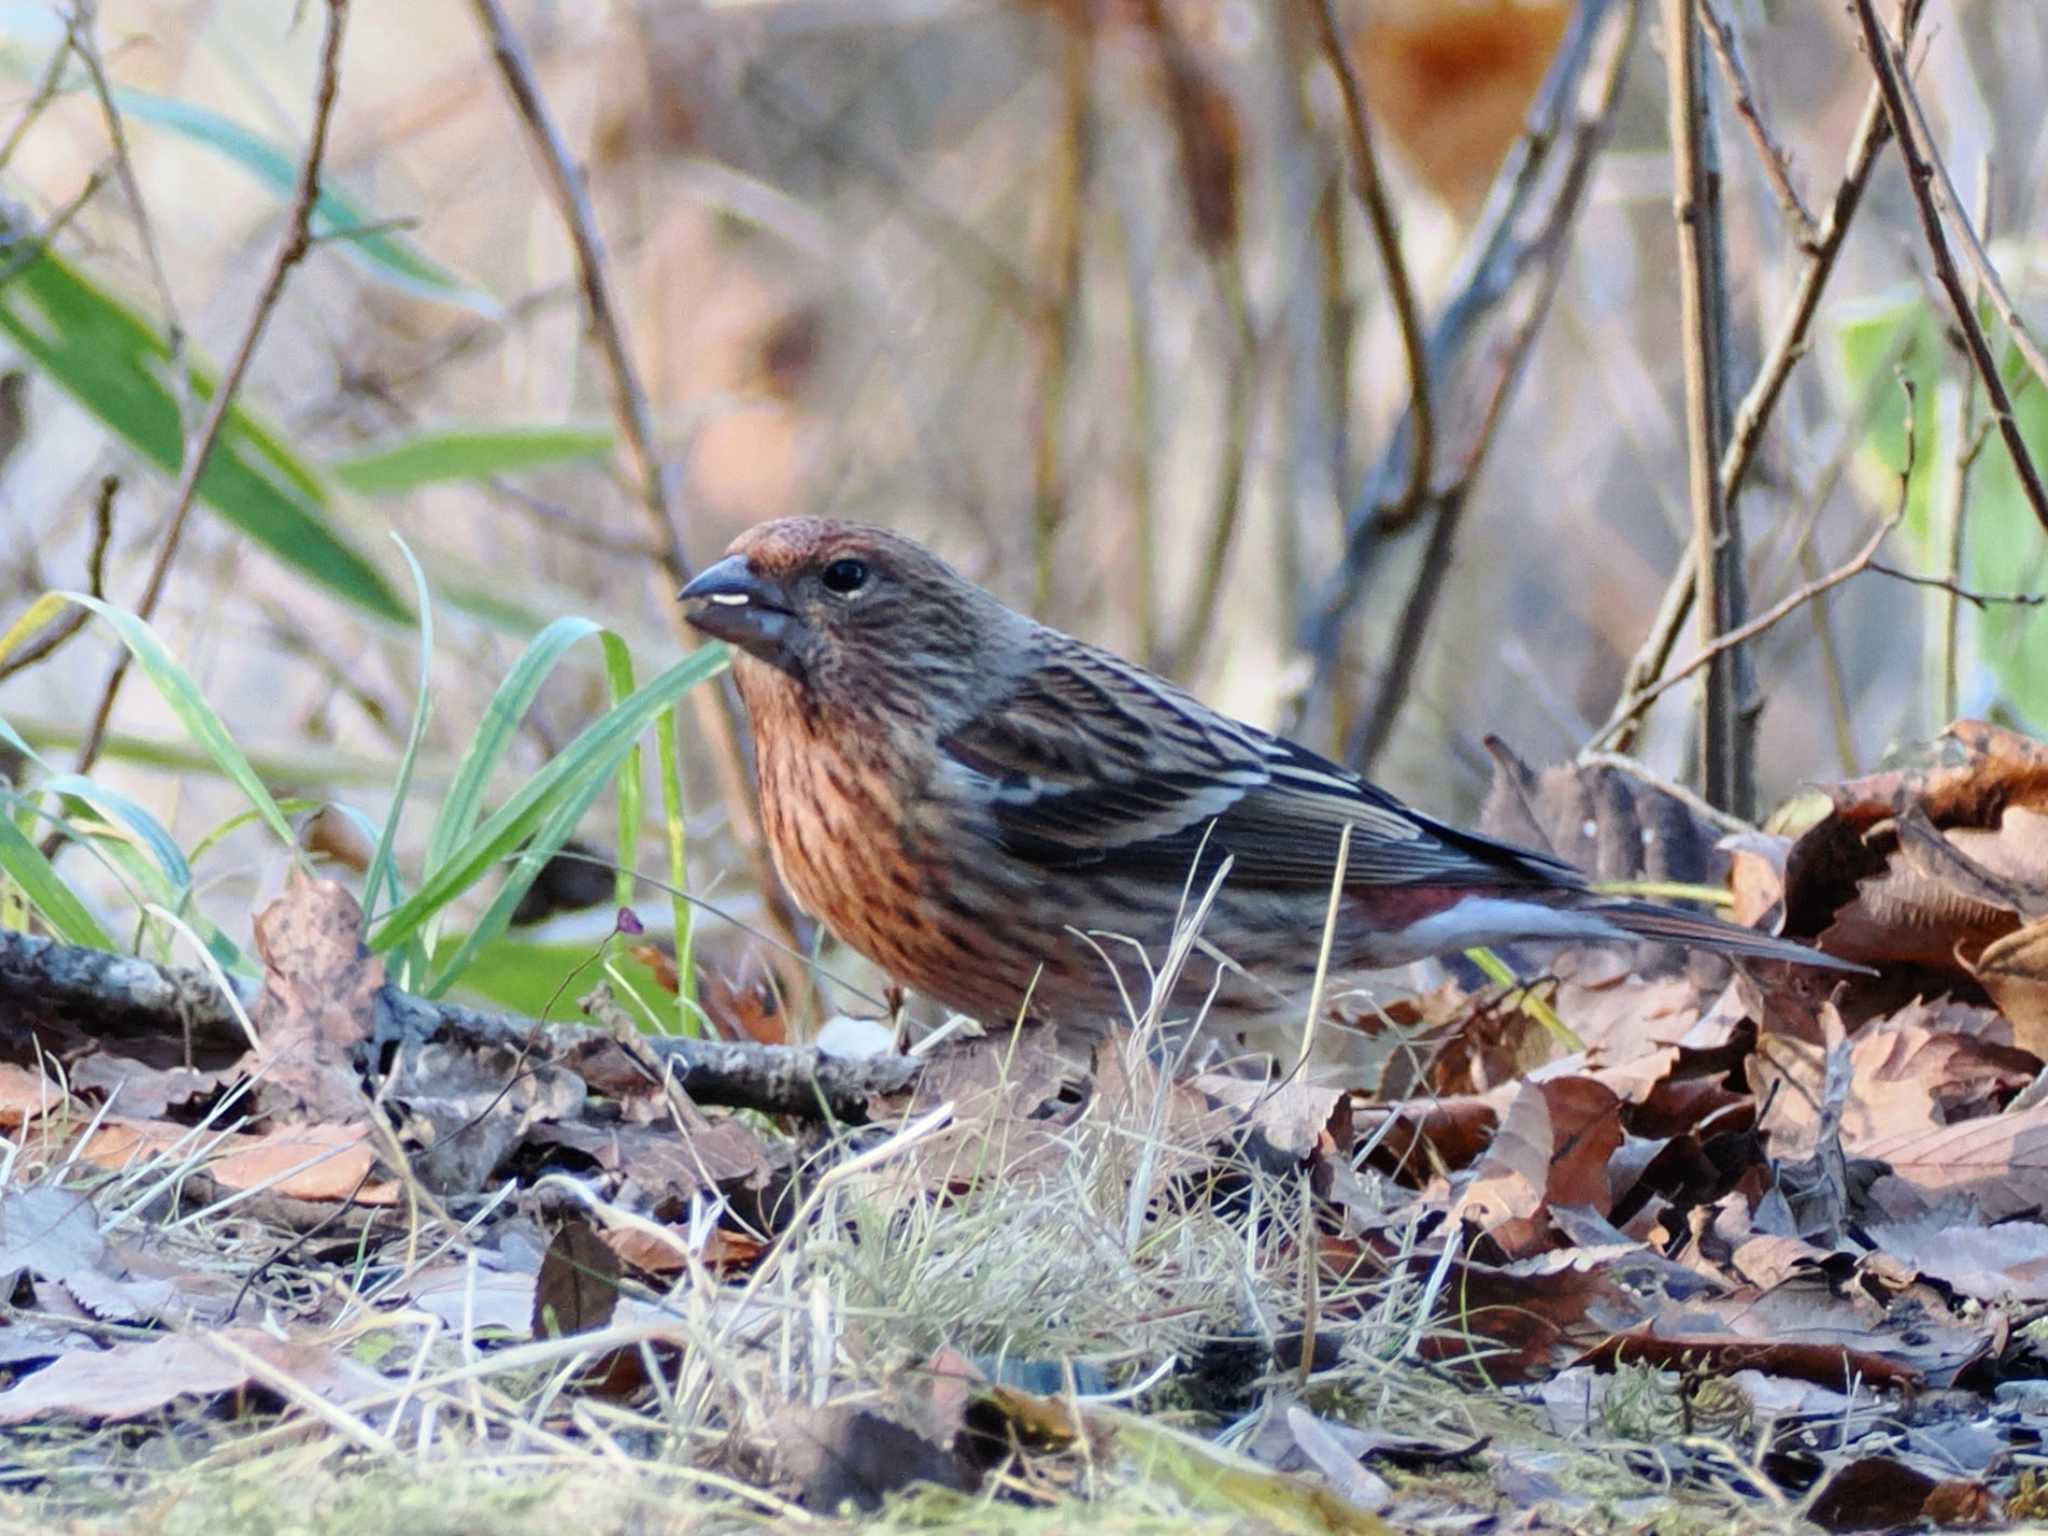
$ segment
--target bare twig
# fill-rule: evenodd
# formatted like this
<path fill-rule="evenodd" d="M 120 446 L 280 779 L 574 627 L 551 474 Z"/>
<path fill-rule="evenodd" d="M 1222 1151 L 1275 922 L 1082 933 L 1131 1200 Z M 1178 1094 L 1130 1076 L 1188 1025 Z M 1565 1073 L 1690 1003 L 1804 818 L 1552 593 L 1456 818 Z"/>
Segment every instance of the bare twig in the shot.
<path fill-rule="evenodd" d="M 154 616 L 203 477 L 243 379 L 293 268 L 307 255 L 311 245 L 310 222 L 317 197 L 329 125 L 338 92 L 341 46 L 347 19 L 347 0 L 328 0 L 308 142 L 297 175 L 283 233 L 232 358 L 214 388 L 196 432 L 185 448 L 172 511 L 135 612 L 145 620 Z M 111 670 L 80 753 L 78 772 L 86 773 L 97 759 L 118 694 L 131 662 L 131 653 L 123 648 Z M 80 5 L 78 15 L 89 18 L 90 6 Z M 126 168 L 125 153 L 117 163 Z"/>
<path fill-rule="evenodd" d="M 1067 505 L 1066 420 L 1078 318 L 1088 106 L 1090 42 L 1083 27 L 1063 27 L 1062 108 L 1053 161 L 1043 181 L 1050 201 L 1049 280 L 1037 320 L 1040 360 L 1033 442 L 1033 496 L 1034 608 L 1048 616 L 1053 593 L 1056 548 Z"/>
<path fill-rule="evenodd" d="M 1970 483 L 1973 467 L 1988 434 L 1988 424 L 1976 423 L 1977 383 L 1973 375 L 1963 382 L 1947 496 L 1946 583 L 1947 601 L 1941 605 L 1939 635 L 1940 724 L 1958 718 L 1960 686 L 1959 669 L 1962 590 L 1959 585 L 1963 571 Z M 1978 165 L 1977 218 L 1989 233 L 1990 166 L 1987 158 Z M 1970 297 L 1974 306 L 1979 296 L 1974 288 Z"/>
<path fill-rule="evenodd" d="M 1812 250 L 1818 242 L 1817 226 L 1791 179 L 1788 157 L 1763 119 L 1742 56 L 1734 27 L 1714 0 L 1696 0 L 1698 15 L 1728 85 L 1735 112 L 1752 139 L 1767 181 L 1783 210 L 1801 249 Z"/>
<path fill-rule="evenodd" d="M 184 365 L 184 331 L 155 233 L 135 173 L 122 117 L 114 102 L 96 39 L 97 0 L 74 0 L 66 28 L 69 46 L 84 66 L 102 114 L 114 156 L 117 175 L 141 241 L 146 265 L 164 313 L 166 345 L 172 370 L 179 379 L 178 400 L 181 425 L 190 406 L 190 380 Z M 182 446 L 189 457 L 192 444 L 188 438 Z"/>
<path fill-rule="evenodd" d="M 1700 573 L 1699 627 L 1706 665 L 1699 736 L 1701 791 L 1710 804 L 1748 819 L 1754 797 L 1753 733 L 1745 720 L 1740 645 L 1718 640 L 1741 630 L 1745 600 L 1741 525 L 1733 501 L 1725 497 L 1718 473 L 1727 416 L 1724 388 L 1729 339 L 1723 326 L 1719 265 L 1715 257 L 1720 205 L 1707 168 L 1705 70 L 1693 0 L 1665 0 L 1665 20 L 1674 214 L 1677 223 L 1690 494 L 1696 567 Z"/>
<path fill-rule="evenodd" d="M 1984 240 L 1989 238 L 1987 199 L 1980 195 L 1976 222 L 1967 215 L 1946 164 L 1938 151 L 1919 96 L 1902 73 L 1900 77 L 1903 97 L 1913 117 L 1917 147 L 1935 174 L 1928 190 L 1960 238 L 1966 256 L 1992 307 L 2011 336 L 2013 344 L 2041 386 L 2048 389 L 2048 363 L 2019 310 L 2015 306 L 1985 248 Z M 1985 226 L 1980 237 L 1978 225 Z"/>
<path fill-rule="evenodd" d="M 1814 243 L 1778 331 L 1734 417 L 1733 426 L 1720 471 L 1723 497 L 1734 497 L 1744 483 L 1794 367 L 1807 350 L 1808 335 L 1888 129 L 1882 93 L 1872 87 L 1846 157 L 1843 175 L 1817 230 Z M 1665 668 L 1691 610 L 1697 585 L 1693 546 L 1685 547 L 1647 636 L 1625 672 L 1618 705 L 1594 738 L 1625 752 L 1632 747 L 1641 718 L 1624 712 L 1621 705 L 1640 696 Z M 1901 0 L 1901 37 L 1911 38 L 1925 0 Z"/>
<path fill-rule="evenodd" d="M 1855 555 L 1822 578 L 1807 583 L 1738 628 L 1718 635 L 1691 658 L 1626 702 L 1628 715 L 1639 714 L 1658 698 L 1729 651 L 1759 637 L 1801 607 L 1872 567 L 1887 536 L 1904 521 L 1908 503 L 1908 493 L 1915 454 L 1913 434 L 1913 390 L 1909 381 L 1901 381 L 1907 396 L 1907 440 L 1906 463 L 1899 476 L 1899 489 L 1895 509 L 1879 525 Z"/>
<path fill-rule="evenodd" d="M 118 476 L 108 475 L 101 480 L 93 508 L 94 530 L 86 565 L 87 589 L 94 597 L 104 598 L 105 563 L 113 526 L 112 509 L 120 484 Z M 54 653 L 83 628 L 88 618 L 88 610 L 69 604 L 67 610 L 55 623 L 0 664 L 0 681 L 38 663 Z"/>
<path fill-rule="evenodd" d="M 1406 485 L 1387 515 L 1398 520 L 1414 513 L 1428 492 L 1433 464 L 1435 427 L 1428 360 L 1417 300 L 1402 251 L 1398 224 L 1379 172 L 1362 85 L 1340 38 L 1331 0 L 1313 0 L 1312 12 L 1323 51 L 1339 86 L 1349 138 L 1354 184 L 1372 232 L 1400 333 L 1409 383 L 1412 424 Z"/>
<path fill-rule="evenodd" d="M 605 361 L 614 417 L 632 464 L 639 491 L 638 502 L 659 555 L 653 569 L 662 608 L 678 645 L 689 651 L 702 642 L 685 622 L 676 595 L 692 574 L 670 479 L 659 454 L 652 409 L 621 327 L 595 211 L 573 157 L 540 92 L 531 63 L 499 0 L 473 0 L 474 8 L 500 74 L 543 169 L 546 182 L 571 241 L 587 320 Z M 767 858 L 747 785 L 747 767 L 736 716 L 737 704 L 729 688 L 691 690 L 692 706 L 710 747 L 724 802 L 735 832 L 748 857 L 779 937 L 795 945 L 795 922 Z M 793 987 L 800 978 L 793 974 L 785 978 Z"/>
<path fill-rule="evenodd" d="M 1906 169 L 1938 281 L 1949 299 L 1953 316 L 1985 394 L 1988 408 L 2012 460 L 2023 494 L 2044 531 L 2048 531 L 2048 492 L 2020 431 L 2001 372 L 1964 286 L 1942 226 L 1934 185 L 1937 178 L 1928 147 L 1920 138 L 1914 113 L 1907 103 L 1912 90 L 1905 81 L 1889 37 L 1876 16 L 1871 0 L 1852 0 L 1866 50 L 1885 100 L 1887 114 Z"/>
<path fill-rule="evenodd" d="M 2010 606 L 2033 607 L 2048 604 L 2048 593 L 1986 593 L 1970 589 L 1949 578 L 1920 574 L 1898 569 L 1873 560 L 1866 567 L 1873 573 L 1911 584 L 1942 591 L 1959 600 L 1983 609 L 1993 606 Z M 1952 698 L 1948 703 L 1952 714 L 1955 706 Z"/>
<path fill-rule="evenodd" d="M 1618 100 L 1639 12 L 1636 0 L 1625 0 L 1619 16 L 1609 16 L 1607 7 L 1585 0 L 1579 19 L 1595 13 L 1612 24 L 1596 28 L 1588 39 L 1587 70 L 1591 80 L 1567 98 L 1572 115 L 1546 147 L 1562 146 L 1562 169 L 1548 188 L 1549 201 L 1532 231 L 1516 220 L 1513 239 L 1497 255 L 1510 269 L 1501 297 L 1520 292 L 1523 305 L 1488 361 L 1491 378 L 1473 391 L 1480 412 L 1450 478 L 1426 499 L 1436 509 L 1429 538 L 1395 631 L 1394 645 L 1370 711 L 1344 746 L 1348 762 L 1368 769 L 1389 740 L 1406 697 L 1448 572 L 1461 517 L 1560 279 L 1571 230 Z M 1333 649 L 1317 651 L 1319 684 L 1334 661 L 1334 627 L 1324 631 Z M 1317 624 L 1333 625 L 1350 603 L 1347 597 L 1318 615 Z M 1471 288 L 1452 304 L 1457 310 L 1480 290 Z"/>
<path fill-rule="evenodd" d="M 1637 0 L 1579 0 L 1529 115 L 1526 132 L 1506 158 L 1450 287 L 1454 296 L 1436 317 L 1425 351 L 1434 402 L 1456 398 L 1445 382 L 1454 368 L 1472 353 L 1485 323 L 1517 292 L 1544 299 L 1555 285 L 1554 263 L 1545 261 L 1576 212 L 1590 159 L 1604 137 L 1607 113 L 1580 109 L 1589 73 L 1603 80 L 1597 95 L 1609 102 L 1626 60 L 1609 46 L 1615 34 L 1633 39 Z M 1409 446 L 1415 426 L 1412 405 L 1397 423 L 1372 471 L 1364 479 L 1346 512 L 1343 553 L 1337 570 L 1308 605 L 1301 641 L 1315 661 L 1316 672 L 1297 709 L 1296 729 L 1304 712 L 1324 708 L 1340 666 L 1345 621 L 1362 596 L 1381 543 L 1423 514 L 1462 500 L 1467 486 L 1441 486 L 1401 517 L 1392 516 L 1414 460 Z M 1495 395 L 1511 393 L 1545 304 L 1535 301 L 1532 313 L 1518 315 L 1496 359 Z M 1501 414 L 1490 396 L 1478 406 L 1479 433 L 1489 432 Z M 1460 463 L 1475 472 L 1485 457 L 1463 450 Z M 1419 618 L 1430 610 L 1432 597 L 1415 609 Z M 1616 6 L 1626 9 L 1626 18 L 1615 25 Z M 1435 425 L 1441 438 L 1449 425 L 1440 419 Z"/>
<path fill-rule="evenodd" d="M 0 144 L 0 169 L 4 169 L 12 160 L 26 134 L 54 98 L 73 47 L 69 31 L 54 50 L 28 101 Z"/>

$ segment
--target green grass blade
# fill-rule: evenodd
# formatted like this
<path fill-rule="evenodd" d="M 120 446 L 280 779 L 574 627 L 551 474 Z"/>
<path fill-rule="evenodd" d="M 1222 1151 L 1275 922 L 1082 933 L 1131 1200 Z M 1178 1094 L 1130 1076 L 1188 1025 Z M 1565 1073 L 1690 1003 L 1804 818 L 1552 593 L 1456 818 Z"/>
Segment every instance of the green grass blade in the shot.
<path fill-rule="evenodd" d="M 193 879 L 187 859 L 166 828 L 152 814 L 128 796 L 81 775 L 65 773 L 39 783 L 36 789 L 83 803 L 101 815 L 125 824 L 149 851 L 163 875 L 166 889 L 157 899 L 175 910 L 181 910 L 191 891 Z"/>
<path fill-rule="evenodd" d="M 367 453 L 330 461 L 326 468 L 335 480 L 353 492 L 368 496 L 400 495 L 427 485 L 473 480 L 608 456 L 615 445 L 610 430 L 560 426 L 500 426 L 475 428 L 446 428 L 422 432 Z"/>
<path fill-rule="evenodd" d="M 583 815 L 606 786 L 610 765 L 564 784 L 565 794 L 524 843 L 493 900 L 434 979 L 422 989 L 428 997 L 439 997 L 461 977 L 481 945 L 498 939 L 509 925 L 511 914 L 544 867 L 575 830 Z"/>
<path fill-rule="evenodd" d="M 678 986 L 677 1005 L 682 1032 L 693 1035 L 704 1034 L 703 1018 L 698 1007 L 694 968 L 694 911 L 688 899 L 687 840 L 687 817 L 679 755 L 679 722 L 673 706 L 657 719 L 656 726 L 661 787 L 666 832 Z"/>
<path fill-rule="evenodd" d="M 371 935 L 371 948 L 385 952 L 419 934 L 446 906 L 531 838 L 563 803 L 594 798 L 596 786 L 614 770 L 620 758 L 659 710 L 727 665 L 727 654 L 723 646 L 706 646 L 670 668 L 592 724 L 494 814 L 452 850 L 424 880 L 420 888 Z"/>
<path fill-rule="evenodd" d="M 23 257 L 24 231 L 0 218 L 0 258 L 21 263 L 0 289 L 0 331 L 37 367 L 147 463 L 169 478 L 177 474 L 184 447 L 178 401 L 165 381 L 174 374 L 168 347 L 152 324 L 47 248 Z M 410 622 L 404 605 L 377 567 L 330 525 L 326 485 L 296 450 L 237 403 L 229 410 L 198 485 L 198 497 L 227 521 L 319 586 L 358 608 L 391 622 Z M 202 403 L 210 396 L 217 378 L 211 370 L 192 364 L 193 388 Z"/>
<path fill-rule="evenodd" d="M 631 907 L 637 892 L 637 858 L 642 798 L 642 752 L 637 738 L 622 760 L 618 777 L 615 905 Z M 612 707 L 616 707 L 634 692 L 634 673 L 629 650 L 620 638 L 607 631 L 602 640 Z"/>
<path fill-rule="evenodd" d="M 102 617 L 114 628 L 145 675 L 191 736 L 228 778 L 241 789 L 253 807 L 287 847 L 296 849 L 296 837 L 273 797 L 189 675 L 170 654 L 151 627 L 135 615 L 87 594 L 72 592 L 64 595 Z"/>
<path fill-rule="evenodd" d="M 365 930 L 373 917 L 383 882 L 392 880 L 394 903 L 398 898 L 393 860 L 396 836 L 431 715 L 431 664 L 434 640 L 431 601 L 425 574 L 403 539 L 394 533 L 393 537 L 413 576 L 419 624 L 417 695 L 412 722 L 392 792 L 391 802 L 364 882 Z"/>
<path fill-rule="evenodd" d="M 117 948 L 87 908 L 57 874 L 35 843 L 8 817 L 0 816 L 0 870 L 19 887 L 33 907 L 40 912 L 58 939 L 68 944 L 111 951 Z"/>
<path fill-rule="evenodd" d="M 493 298 L 439 265 L 401 232 L 379 225 L 378 215 L 324 184 L 314 205 L 312 231 L 316 239 L 333 239 L 370 277 L 415 296 L 455 304 L 484 314 L 497 315 L 502 308 Z M 299 154 L 204 106 L 119 87 L 111 94 L 124 114 L 216 151 L 251 172 L 277 197 L 286 201 L 294 194 L 299 167 Z"/>
<path fill-rule="evenodd" d="M 543 683 L 568 649 L 582 639 L 602 629 L 589 619 L 568 616 L 555 620 L 535 636 L 497 689 L 448 789 L 429 840 L 422 878 L 432 878 L 475 827 L 489 783 L 505 750 Z"/>

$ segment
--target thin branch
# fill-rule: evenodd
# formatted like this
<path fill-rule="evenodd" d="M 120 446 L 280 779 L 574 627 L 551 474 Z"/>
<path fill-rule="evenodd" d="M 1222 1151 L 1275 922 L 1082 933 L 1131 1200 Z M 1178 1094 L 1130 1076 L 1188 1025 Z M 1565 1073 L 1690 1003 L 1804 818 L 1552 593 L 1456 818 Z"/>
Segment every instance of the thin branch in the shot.
<path fill-rule="evenodd" d="M 1908 80 L 1900 76 L 1903 96 L 1913 118 L 1917 145 L 1935 174 L 1930 189 L 1934 200 L 1959 235 L 1964 252 L 1994 310 L 2009 333 L 2015 347 L 2040 384 L 2048 389 L 2048 362 L 2007 291 L 2001 277 L 1990 260 L 1983 241 L 1988 237 L 1988 208 L 1981 197 L 1976 223 L 1967 215 L 1944 160 L 1940 156 L 1921 101 Z M 1981 238 L 1976 225 L 1985 225 L 1985 234 Z"/>
<path fill-rule="evenodd" d="M 1428 493 L 1433 465 L 1435 425 L 1427 351 L 1414 290 L 1402 250 L 1398 225 L 1380 174 L 1361 82 L 1341 41 L 1334 16 L 1333 0 L 1313 0 L 1312 12 L 1325 56 L 1338 82 L 1348 130 L 1355 188 L 1368 218 L 1400 332 L 1409 383 L 1412 431 L 1407 482 L 1387 515 L 1397 520 L 1413 514 Z"/>
<path fill-rule="evenodd" d="M 122 116 L 116 107 L 96 39 L 97 0 L 74 0 L 66 31 L 69 45 L 84 66 L 102 114 L 114 155 L 116 171 L 142 244 L 146 264 L 163 310 L 169 363 L 180 381 L 178 399 L 181 425 L 186 421 L 191 392 L 189 373 L 184 366 L 184 332 L 157 239 L 134 169 Z M 189 457 L 190 439 L 181 445 Z"/>
<path fill-rule="evenodd" d="M 1891 567 L 1873 560 L 1866 567 L 1873 573 L 1903 582 L 1942 591 L 1959 600 L 1983 609 L 1993 606 L 2010 606 L 2033 607 L 2048 604 L 2048 593 L 1986 593 L 1970 589 L 1949 578 L 1919 574 Z"/>
<path fill-rule="evenodd" d="M 1735 411 L 1733 428 L 1720 468 L 1723 497 L 1734 497 L 1742 487 L 1794 367 L 1807 351 L 1809 332 L 1889 128 L 1881 91 L 1872 86 L 1846 157 L 1844 172 L 1821 223 L 1784 318 L 1752 384 Z M 1696 589 L 1695 548 L 1685 547 L 1648 634 L 1625 672 L 1617 707 L 1593 739 L 1612 742 L 1617 752 L 1631 750 L 1641 719 L 1624 712 L 1623 705 L 1639 697 L 1663 670 L 1691 613 Z M 1911 39 L 1926 0 L 1901 0 L 1901 36 Z"/>
<path fill-rule="evenodd" d="M 105 598 L 105 564 L 113 527 L 112 508 L 120 483 L 118 476 L 108 475 L 101 480 L 93 507 L 94 533 L 86 564 L 87 590 L 95 598 Z M 51 656 L 84 627 L 89 617 L 87 609 L 69 604 L 67 610 L 55 623 L 0 664 L 0 681 Z"/>
<path fill-rule="evenodd" d="M 1889 534 L 1905 520 L 1908 503 L 1908 492 L 1915 454 L 1913 438 L 1913 390 L 1909 381 L 1901 381 L 1908 397 L 1906 464 L 1900 473 L 1897 505 L 1850 560 L 1823 577 L 1807 583 L 1739 628 L 1719 635 L 1688 660 L 1627 701 L 1627 715 L 1640 714 L 1664 694 L 1733 649 L 1758 638 L 1801 607 L 1874 566 L 1878 552 Z"/>
<path fill-rule="evenodd" d="M 341 46 L 347 19 L 347 0 L 328 0 L 308 143 L 298 171 L 284 231 L 231 361 L 215 385 L 199 427 L 185 449 L 171 515 L 135 613 L 145 621 L 154 616 L 204 475 L 239 388 L 293 269 L 311 249 L 310 222 L 317 197 L 329 125 L 338 93 Z M 81 750 L 77 772 L 88 773 L 103 744 L 113 709 L 132 657 L 124 647 L 111 670 Z M 89 6 L 80 5 L 79 15 L 90 16 Z"/>
<path fill-rule="evenodd" d="M 1693 0 L 1665 0 L 1665 21 L 1674 217 L 1677 226 L 1689 476 L 1695 566 L 1700 575 L 1699 629 L 1706 663 L 1699 737 L 1701 791 L 1710 804 L 1748 819 L 1754 797 L 1754 734 L 1745 721 L 1740 646 L 1718 638 L 1740 632 L 1745 604 L 1741 527 L 1734 503 L 1725 497 L 1718 473 L 1727 416 L 1724 389 L 1729 339 L 1724 329 L 1716 247 L 1719 236 L 1719 198 L 1708 168 L 1705 72 Z"/>
<path fill-rule="evenodd" d="M 1866 49 L 1885 99 L 1887 114 L 1907 171 L 1928 249 L 1974 368 L 1984 388 L 1988 407 L 2012 460 L 2023 494 L 2044 531 L 2048 531 L 2048 492 L 2022 436 L 2002 374 L 1978 319 L 1943 231 L 1934 185 L 1937 179 L 1927 146 L 1919 140 L 1915 115 L 1906 102 L 1912 91 L 1904 80 L 1890 40 L 1876 17 L 1871 0 L 1852 0 Z"/>
<path fill-rule="evenodd" d="M 1698 15 L 1729 88 L 1733 107 L 1755 146 L 1766 180 L 1783 209 L 1800 248 L 1811 251 L 1818 243 L 1818 227 L 1791 179 L 1788 157 L 1763 119 L 1742 57 L 1734 26 L 1721 12 L 1715 0 L 1696 0 Z"/>
<path fill-rule="evenodd" d="M 1523 284 L 1528 269 L 1555 241 L 1559 227 L 1569 224 L 1584 177 L 1573 173 L 1604 137 L 1606 117 L 1578 111 L 1582 89 L 1618 3 L 1627 6 L 1623 35 L 1633 38 L 1638 0 L 1579 0 L 1528 117 L 1527 127 L 1497 175 L 1445 304 L 1431 329 L 1426 350 L 1433 399 L 1439 403 L 1457 397 L 1444 383 L 1455 366 L 1470 354 L 1484 325 Z M 1457 491 L 1440 489 L 1402 517 L 1390 516 L 1414 460 L 1409 448 L 1415 414 L 1411 405 L 1396 424 L 1374 466 L 1347 507 L 1340 565 L 1308 605 L 1301 639 L 1315 663 L 1314 676 L 1296 711 L 1295 729 L 1307 711 L 1324 707 L 1342 664 L 1342 639 L 1347 618 L 1361 599 L 1380 544 Z M 1505 349 L 1512 364 L 1499 380 L 1511 392 L 1525 348 L 1512 343 Z M 1608 77 L 1617 77 L 1623 62 L 1603 53 Z M 1541 195 L 1552 199 L 1532 220 L 1531 209 Z M 1551 175 L 1561 158 L 1567 163 L 1566 175 Z M 1498 420 L 1498 413 L 1482 406 L 1484 421 Z"/>
<path fill-rule="evenodd" d="M 634 469 L 643 517 L 659 554 L 652 570 L 662 589 L 658 597 L 674 638 L 685 651 L 702 642 L 686 623 L 676 595 L 692 575 L 670 481 L 659 454 L 651 406 L 621 329 L 602 239 L 585 181 L 540 92 L 531 63 L 499 0 L 473 0 L 474 9 L 504 84 L 541 165 L 551 195 L 571 242 L 587 320 L 605 362 L 614 418 Z M 778 937 L 797 949 L 795 918 L 770 865 L 751 800 L 734 695 L 729 687 L 691 690 L 692 707 L 707 742 L 733 830 L 750 863 Z M 793 990 L 802 981 L 798 972 L 783 977 Z"/>
<path fill-rule="evenodd" d="M 1085 194 L 1090 42 L 1084 27 L 1062 26 L 1063 49 L 1061 109 L 1052 162 L 1044 179 L 1050 205 L 1048 238 L 1050 278 L 1037 317 L 1040 366 L 1035 397 L 1036 422 L 1033 437 L 1033 608 L 1049 617 L 1053 594 L 1057 541 L 1068 508 L 1067 418 L 1079 320 L 1083 201 Z"/>
<path fill-rule="evenodd" d="M 72 39 L 69 31 L 54 50 L 30 98 L 0 145 L 0 171 L 9 165 L 27 133 L 55 97 L 72 49 Z"/>
<path fill-rule="evenodd" d="M 1425 638 L 1447 578 L 1461 518 L 1562 275 L 1569 235 L 1619 99 L 1639 15 L 1637 0 L 1626 0 L 1621 18 L 1589 40 L 1590 87 L 1571 96 L 1574 115 L 1557 141 L 1565 146 L 1563 168 L 1550 193 L 1550 201 L 1533 233 L 1518 233 L 1511 248 L 1501 253 L 1513 266 L 1509 290 L 1521 289 L 1525 303 L 1492 357 L 1492 378 L 1473 391 L 1481 413 L 1451 479 L 1428 499 L 1436 507 L 1430 535 L 1394 633 L 1393 647 L 1370 710 L 1345 745 L 1346 761 L 1367 771 L 1387 744 L 1409 692 Z M 1324 681 L 1335 654 L 1318 651 L 1318 682 Z M 1333 621 L 1343 610 L 1326 608 L 1318 622 Z M 1581 14 L 1601 9 L 1588 1 Z"/>

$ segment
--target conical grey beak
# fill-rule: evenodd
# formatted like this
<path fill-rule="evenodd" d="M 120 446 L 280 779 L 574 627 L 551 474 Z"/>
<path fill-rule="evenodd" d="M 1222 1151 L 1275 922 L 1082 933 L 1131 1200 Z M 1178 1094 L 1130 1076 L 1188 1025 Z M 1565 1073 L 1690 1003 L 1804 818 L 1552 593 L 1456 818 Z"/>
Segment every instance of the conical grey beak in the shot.
<path fill-rule="evenodd" d="M 774 665 L 786 667 L 789 661 L 789 645 L 797 620 L 779 584 L 752 571 L 745 556 L 728 556 L 701 572 L 681 590 L 678 598 L 689 606 L 685 616 L 694 627 L 715 638 L 724 640 Z"/>

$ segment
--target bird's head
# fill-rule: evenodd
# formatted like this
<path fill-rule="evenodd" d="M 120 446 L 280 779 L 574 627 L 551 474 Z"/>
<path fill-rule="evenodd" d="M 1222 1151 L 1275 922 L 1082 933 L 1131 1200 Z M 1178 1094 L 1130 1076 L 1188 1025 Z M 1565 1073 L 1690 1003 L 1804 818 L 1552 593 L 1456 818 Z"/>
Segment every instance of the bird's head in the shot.
<path fill-rule="evenodd" d="M 757 525 L 733 541 L 725 557 L 699 574 L 680 592 L 690 624 L 783 674 L 827 702 L 851 706 L 889 688 L 891 678 L 915 669 L 931 687 L 964 686 L 981 670 L 981 658 L 1020 619 L 916 542 L 878 528 L 799 516 Z"/>

